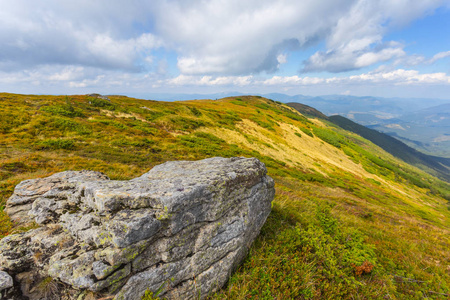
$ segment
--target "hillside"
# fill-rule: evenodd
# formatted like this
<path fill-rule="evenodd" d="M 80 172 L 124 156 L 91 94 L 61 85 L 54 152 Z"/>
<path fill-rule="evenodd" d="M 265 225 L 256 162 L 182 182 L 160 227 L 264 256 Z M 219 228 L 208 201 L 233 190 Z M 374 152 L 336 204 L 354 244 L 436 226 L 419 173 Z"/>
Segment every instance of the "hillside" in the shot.
<path fill-rule="evenodd" d="M 3 211 L 3 206 L 16 184 L 25 179 L 43 177 L 60 171 L 87 169 L 104 172 L 112 179 L 130 179 L 141 175 L 156 165 L 169 160 L 192 160 L 215 156 L 231 157 L 235 156 L 256 157 L 265 163 L 276 184 L 276 194 L 272 212 L 244 263 L 230 279 L 227 287 L 210 299 L 363 299 L 374 298 L 399 299 L 448 298 L 450 291 L 450 208 L 448 203 L 450 188 L 448 184 L 396 158 L 371 142 L 326 120 L 303 115 L 284 104 L 260 97 L 246 96 L 209 100 L 174 102 L 147 101 L 120 96 L 109 96 L 110 100 L 89 96 L 43 96 L 4 94 L 0 95 L 0 218 L 0 237 L 26 228 L 18 228 L 11 223 Z"/>
<path fill-rule="evenodd" d="M 341 115 L 357 123 L 388 134 L 400 140 L 415 149 L 430 155 L 439 156 L 450 158 L 450 139 L 448 135 L 449 131 L 450 109 L 450 100 L 439 99 L 405 98 L 360 97 L 341 95 L 331 95 L 314 97 L 300 95 L 290 96 L 282 94 L 268 94 L 267 97 L 284 102 L 300 103 L 309 105 L 319 110 L 326 115 Z"/>
<path fill-rule="evenodd" d="M 341 116 L 336 115 L 329 117 L 329 120 L 340 127 L 360 135 L 365 138 L 371 141 L 382 148 L 389 153 L 401 159 L 406 162 L 424 169 L 450 182 L 450 159 L 431 156 L 422 153 L 408 146 L 402 142 L 390 136 L 385 134 L 358 124 Z"/>
<path fill-rule="evenodd" d="M 306 116 L 318 118 L 327 120 L 329 118 L 328 117 L 319 111 L 314 108 L 304 104 L 294 102 L 290 102 L 285 104 L 293 108 L 302 114 Z"/>
<path fill-rule="evenodd" d="M 357 123 L 382 132 L 392 136 L 418 151 L 434 156 L 450 158 L 449 118 L 449 100 L 441 99 L 413 98 L 360 97 L 343 95 L 327 95 L 321 96 L 289 95 L 278 93 L 261 94 L 261 96 L 286 103 L 311 106 L 327 115 L 341 115 Z M 243 95 L 236 92 L 231 93 L 211 94 L 161 94 L 141 95 L 144 97 L 166 101 L 198 99 L 215 99 L 233 95 Z"/>
<path fill-rule="evenodd" d="M 438 157 L 424 154 L 410 147 L 397 139 L 378 131 L 368 128 L 339 115 L 335 115 L 328 117 L 315 109 L 309 106 L 302 104 L 293 102 L 286 104 L 305 115 L 310 116 L 329 121 L 342 128 L 357 134 L 372 142 L 394 156 L 410 164 L 418 167 L 448 182 L 450 181 L 450 159 L 442 157 Z"/>

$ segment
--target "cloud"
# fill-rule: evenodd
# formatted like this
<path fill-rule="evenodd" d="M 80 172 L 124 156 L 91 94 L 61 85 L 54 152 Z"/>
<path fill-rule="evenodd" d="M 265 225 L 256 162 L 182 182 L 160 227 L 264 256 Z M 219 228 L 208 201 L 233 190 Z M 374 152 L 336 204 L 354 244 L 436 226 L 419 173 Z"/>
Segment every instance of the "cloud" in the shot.
<path fill-rule="evenodd" d="M 370 49 L 370 44 L 363 47 L 354 47 L 351 45 L 345 45 L 335 50 L 330 50 L 326 52 L 318 52 L 311 56 L 305 63 L 305 65 L 302 70 L 303 73 L 309 72 L 326 71 L 335 73 L 359 69 L 381 62 L 388 61 L 396 57 L 402 57 L 406 54 L 401 47 L 394 43 L 389 43 L 391 46 L 384 45 L 375 49 Z"/>
<path fill-rule="evenodd" d="M 450 78 L 447 74 L 442 72 L 436 73 L 431 73 L 421 74 L 416 70 L 409 70 L 400 69 L 388 72 L 369 73 L 351 76 L 345 79 L 350 82 L 360 82 L 383 83 L 390 83 L 398 85 L 404 85 L 427 84 L 450 84 Z M 341 79 L 336 81 L 342 81 Z"/>
<path fill-rule="evenodd" d="M 302 51 L 325 41 L 325 50 L 314 53 L 303 65 L 302 72 L 339 72 L 363 68 L 382 62 L 410 59 L 411 64 L 428 61 L 421 56 L 407 56 L 401 43 L 382 40 L 388 30 L 401 27 L 416 19 L 433 12 L 436 7 L 448 2 L 443 0 L 341 0 L 307 0 L 303 1 L 287 0 L 209 0 L 176 0 L 154 1 L 136 0 L 132 3 L 117 0 L 77 1 L 43 0 L 38 2 L 33 0 L 2 1 L 0 13 L 0 70 L 19 80 L 34 78 L 36 83 L 49 79 L 49 84 L 73 82 L 72 86 L 83 85 L 87 87 L 101 82 L 120 83 L 121 76 L 143 86 L 148 74 L 154 81 L 150 85 L 156 85 L 164 79 L 171 84 L 184 81 L 205 86 L 235 84 L 241 87 L 256 81 L 257 76 L 272 76 L 282 65 L 295 63 L 295 55 L 291 52 Z M 311 77 L 281 77 L 277 79 L 273 76 L 267 80 L 288 80 L 305 83 L 319 81 Z M 443 52 L 428 60 L 433 62 L 448 56 L 449 52 Z M 175 78 L 161 79 L 165 73 L 171 73 Z"/>
<path fill-rule="evenodd" d="M 162 40 L 152 33 L 139 31 L 135 27 L 136 23 L 146 24 L 146 18 L 138 8 L 143 1 L 136 1 L 136 5 L 122 4 L 118 1 L 88 1 L 82 0 L 75 3 L 63 1 L 51 0 L 37 2 L 21 0 L 2 1 L 2 9 L 0 13 L 0 38 L 2 42 L 0 49 L 0 69 L 11 71 L 25 69 L 35 66 L 53 64 L 58 65 L 73 65 L 125 70 L 131 72 L 139 71 L 144 68 L 145 58 L 154 49 L 162 46 Z"/>
<path fill-rule="evenodd" d="M 279 67 L 278 56 L 289 51 L 299 51 L 325 39 L 327 49 L 316 53 L 306 61 L 302 71 L 307 72 L 327 71 L 332 72 L 340 72 L 358 69 L 405 56 L 403 45 L 393 41 L 383 41 L 383 37 L 388 30 L 404 26 L 416 19 L 431 13 L 446 1 L 442 0 L 384 0 L 380 1 L 364 0 L 346 0 L 342 1 L 322 0 L 309 1 L 267 0 L 249 0 L 244 2 L 237 0 L 186 1 L 175 0 L 160 2 L 155 8 L 157 21 L 156 27 L 160 35 L 179 52 L 177 67 L 183 75 L 237 75 L 275 72 Z"/>
<path fill-rule="evenodd" d="M 320 77 L 282 76 L 273 76 L 267 79 L 264 79 L 253 76 L 208 76 L 180 75 L 174 78 L 159 81 L 159 85 L 178 86 L 269 86 L 284 87 L 307 86 L 341 84 L 357 84 L 362 83 L 379 85 L 380 84 L 407 85 L 450 84 L 450 76 L 445 73 L 426 73 L 422 74 L 416 70 L 396 69 L 398 70 L 388 71 L 372 72 L 349 76 L 324 78 Z"/>
<path fill-rule="evenodd" d="M 449 57 L 450 57 L 450 51 L 445 51 L 447 52 L 442 52 L 438 53 L 431 58 L 431 59 L 427 62 L 431 64 L 441 59 L 443 59 Z"/>
<path fill-rule="evenodd" d="M 183 75 L 207 75 L 219 74 L 228 75 L 247 74 L 276 71 L 279 64 L 277 57 L 287 51 L 299 50 L 323 39 L 329 30 L 350 8 L 357 0 L 346 0 L 338 2 L 329 0 L 310 1 L 266 0 L 254 0 L 242 1 L 238 0 L 184 1 L 164 1 L 157 5 L 156 28 L 161 36 L 179 52 L 178 67 Z"/>
<path fill-rule="evenodd" d="M 159 82 L 160 86 L 162 84 L 172 86 L 246 86 L 252 84 L 253 80 L 253 76 L 221 76 L 217 77 L 209 76 L 202 76 L 182 75 L 177 76 L 177 77 L 166 80 L 160 80 Z"/>
<path fill-rule="evenodd" d="M 393 66 L 399 66 L 401 65 L 409 67 L 420 65 L 430 65 L 435 63 L 440 60 L 445 58 L 450 57 L 450 51 L 447 51 L 443 52 L 436 53 L 433 57 L 429 58 L 424 57 L 426 56 L 418 55 L 407 55 L 399 58 L 394 61 Z"/>
<path fill-rule="evenodd" d="M 325 79 L 316 77 L 309 77 L 289 76 L 273 76 L 272 78 L 264 80 L 261 84 L 268 85 L 278 85 L 282 86 L 287 85 L 310 85 L 317 84 L 325 82 Z"/>
<path fill-rule="evenodd" d="M 51 65 L 40 65 L 30 69 L 10 72 L 0 71 L 0 91 L 36 94 L 86 94 L 96 92 L 103 94 L 122 94 L 144 98 L 150 97 L 148 93 L 216 93 L 220 91 L 238 91 L 251 94 L 267 93 L 285 91 L 290 93 L 319 95 L 344 93 L 349 90 L 354 94 L 365 95 L 392 96 L 392 92 L 399 96 L 424 97 L 433 96 L 447 98 L 450 91 L 450 76 L 445 73 L 422 73 L 416 70 L 380 68 L 378 71 L 349 76 L 335 76 L 326 78 L 313 76 L 281 76 L 275 75 L 268 78 L 253 75 L 233 76 L 195 75 L 181 75 L 171 78 L 163 74 L 147 73 L 126 73 L 115 70 L 105 70 L 101 68 L 77 66 Z"/>
<path fill-rule="evenodd" d="M 413 20 L 430 13 L 445 1 L 435 0 L 415 1 L 411 0 L 395 1 L 381 1 L 361 0 L 356 3 L 352 7 L 348 14 L 341 17 L 326 38 L 327 44 L 327 51 L 319 51 L 314 54 L 305 62 L 301 72 L 316 72 L 321 71 L 336 72 L 342 72 L 359 69 L 382 62 L 404 57 L 407 55 L 403 50 L 403 45 L 395 41 L 383 42 L 383 36 L 388 29 L 404 26 Z"/>

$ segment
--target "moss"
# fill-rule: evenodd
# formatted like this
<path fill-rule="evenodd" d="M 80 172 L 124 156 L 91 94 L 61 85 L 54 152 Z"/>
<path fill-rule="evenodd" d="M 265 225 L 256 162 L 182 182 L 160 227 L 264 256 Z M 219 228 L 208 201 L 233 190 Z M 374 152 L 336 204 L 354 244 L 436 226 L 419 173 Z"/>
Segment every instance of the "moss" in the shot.
<path fill-rule="evenodd" d="M 168 207 L 166 206 L 164 206 L 164 209 L 156 212 L 156 216 L 157 220 L 161 221 L 169 219 L 172 215 L 168 213 Z"/>

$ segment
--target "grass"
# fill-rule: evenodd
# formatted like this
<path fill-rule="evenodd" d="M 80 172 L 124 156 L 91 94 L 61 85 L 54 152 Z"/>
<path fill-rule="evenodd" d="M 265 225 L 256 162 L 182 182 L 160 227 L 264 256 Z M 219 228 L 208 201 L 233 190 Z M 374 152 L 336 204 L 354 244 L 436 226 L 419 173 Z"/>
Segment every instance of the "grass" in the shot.
<path fill-rule="evenodd" d="M 265 163 L 276 184 L 276 194 L 272 212 L 244 262 L 230 279 L 226 287 L 209 298 L 216 299 L 416 299 L 430 298 L 447 299 L 450 292 L 450 260 L 448 253 L 450 242 L 450 212 L 447 199 L 450 192 L 448 184 L 395 158 L 370 142 L 354 134 L 296 113 L 282 104 L 259 97 L 244 96 L 213 101 L 157 102 L 118 96 L 110 96 L 111 101 L 84 96 L 44 96 L 0 94 L 0 233 L 0 237 L 22 230 L 8 219 L 4 207 L 15 186 L 22 180 L 47 176 L 59 171 L 88 169 L 104 172 L 111 178 L 122 180 L 136 177 L 158 164 L 171 160 L 192 160 L 215 156 L 231 157 L 236 156 L 256 157 Z"/>

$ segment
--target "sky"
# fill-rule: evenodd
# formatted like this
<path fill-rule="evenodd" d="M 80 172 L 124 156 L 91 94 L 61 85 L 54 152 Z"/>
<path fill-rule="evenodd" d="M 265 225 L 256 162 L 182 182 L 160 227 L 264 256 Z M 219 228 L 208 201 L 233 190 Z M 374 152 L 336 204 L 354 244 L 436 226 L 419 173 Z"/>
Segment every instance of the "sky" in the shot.
<path fill-rule="evenodd" d="M 116 0 L 84 0 L 72 1 L 50 0 L 0 0 L 0 92 L 32 94 L 83 94 L 96 92 L 101 94 L 148 95 L 156 93 L 214 93 L 234 91 L 251 94 L 276 93 L 314 95 L 341 94 L 345 95 L 391 97 L 420 97 L 450 99 L 450 0 L 185 0 L 120 1 Z"/>

